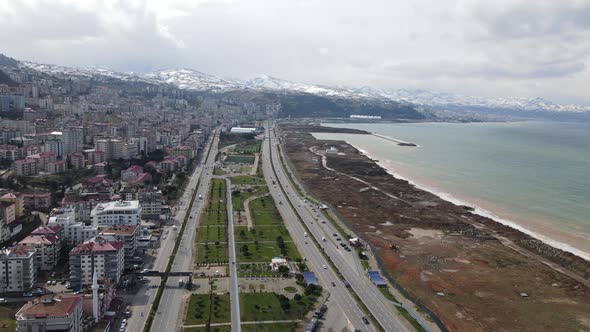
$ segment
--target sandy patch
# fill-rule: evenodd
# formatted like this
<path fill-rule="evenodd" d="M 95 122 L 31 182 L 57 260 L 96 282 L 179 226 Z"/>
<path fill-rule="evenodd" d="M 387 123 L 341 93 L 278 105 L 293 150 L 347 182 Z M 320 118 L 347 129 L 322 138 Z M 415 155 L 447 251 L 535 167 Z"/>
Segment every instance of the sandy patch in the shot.
<path fill-rule="evenodd" d="M 438 239 L 442 237 L 445 233 L 439 230 L 426 229 L 418 228 L 411 228 L 411 229 L 407 231 L 414 237 L 418 238 L 423 237 L 429 237 Z"/>

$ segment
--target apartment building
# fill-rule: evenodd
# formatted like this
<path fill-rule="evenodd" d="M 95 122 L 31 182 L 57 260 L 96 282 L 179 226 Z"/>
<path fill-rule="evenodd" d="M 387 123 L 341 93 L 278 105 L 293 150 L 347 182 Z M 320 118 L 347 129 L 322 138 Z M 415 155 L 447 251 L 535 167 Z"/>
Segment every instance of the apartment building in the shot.
<path fill-rule="evenodd" d="M 134 225 L 139 225 L 142 213 L 142 208 L 138 200 L 128 201 L 119 200 L 121 201 L 116 201 L 104 203 L 100 203 L 95 206 L 91 213 L 92 224 L 96 226 Z"/>
<path fill-rule="evenodd" d="M 53 215 L 48 219 L 48 227 L 62 227 L 63 240 L 64 244 L 71 246 L 72 245 L 77 245 L 94 237 L 98 234 L 98 229 L 96 226 L 86 225 L 84 223 L 77 221 L 75 209 L 70 208 L 62 208 L 54 211 Z"/>
<path fill-rule="evenodd" d="M 16 332 L 45 331 L 84 332 L 83 313 L 83 299 L 81 295 L 65 295 L 55 297 L 52 295 L 41 298 L 38 298 L 28 302 L 16 313 L 17 327 Z"/>
<path fill-rule="evenodd" d="M 19 292 L 26 292 L 33 288 L 36 281 L 37 274 L 37 270 L 35 262 L 35 251 L 26 246 L 18 245 L 9 248 L 0 250 L 0 293 Z"/>
<path fill-rule="evenodd" d="M 115 284 L 119 282 L 124 270 L 124 242 L 120 241 L 108 241 L 98 235 L 95 238 L 80 244 L 70 251 L 69 257 L 70 267 L 70 282 L 72 286 L 77 287 L 77 286 L 84 287 L 92 284 L 93 273 L 96 272 L 98 280 L 108 279 Z"/>

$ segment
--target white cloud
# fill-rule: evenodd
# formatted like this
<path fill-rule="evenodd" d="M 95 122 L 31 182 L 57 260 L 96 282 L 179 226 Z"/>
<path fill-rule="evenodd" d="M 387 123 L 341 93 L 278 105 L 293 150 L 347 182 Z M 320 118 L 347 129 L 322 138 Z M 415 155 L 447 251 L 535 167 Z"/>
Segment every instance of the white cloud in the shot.
<path fill-rule="evenodd" d="M 367 85 L 390 88 L 434 88 L 449 91 L 490 95 L 532 95 L 583 100 L 589 76 L 587 63 L 590 52 L 590 0 L 455 0 L 451 1 L 419 0 L 408 2 L 384 0 L 304 0 L 257 0 L 243 1 L 221 0 L 2 0 L 0 4 L 0 31 L 11 31 L 0 35 L 4 53 L 18 58 L 69 65 L 101 65 L 116 69 L 141 71 L 175 66 L 185 66 L 219 75 L 244 78 L 260 73 L 311 83 L 343 85 Z M 554 86 L 567 87 L 567 91 L 555 90 Z"/>

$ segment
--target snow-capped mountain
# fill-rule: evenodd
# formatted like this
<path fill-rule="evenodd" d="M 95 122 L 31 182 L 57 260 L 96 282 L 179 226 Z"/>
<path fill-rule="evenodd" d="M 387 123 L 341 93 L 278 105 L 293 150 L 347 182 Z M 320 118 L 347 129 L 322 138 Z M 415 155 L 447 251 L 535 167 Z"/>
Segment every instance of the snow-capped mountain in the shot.
<path fill-rule="evenodd" d="M 212 91 L 216 92 L 234 90 L 242 88 L 242 84 L 236 80 L 225 79 L 190 69 L 172 69 L 168 70 L 164 70 L 147 73 L 142 77 L 152 80 L 175 85 L 182 89 L 202 91 Z"/>
<path fill-rule="evenodd" d="M 329 97 L 378 100 L 386 102 L 391 101 L 409 103 L 433 108 L 446 109 L 500 109 L 520 111 L 573 112 L 590 112 L 590 107 L 578 105 L 567 105 L 559 104 L 540 98 L 486 98 L 432 91 L 401 89 L 395 90 L 377 89 L 369 87 L 352 88 L 348 87 L 332 87 L 317 85 L 297 83 L 266 75 L 261 75 L 244 81 L 224 78 L 204 73 L 191 69 L 170 69 L 151 72 L 141 75 L 133 73 L 122 73 L 100 68 L 77 68 L 43 64 L 31 62 L 21 62 L 21 65 L 49 74 L 67 76 L 83 76 L 87 77 L 100 76 L 119 79 L 127 81 L 139 81 L 172 84 L 184 89 L 199 91 L 222 92 L 241 90 L 295 92 L 293 93 L 306 93 Z"/>

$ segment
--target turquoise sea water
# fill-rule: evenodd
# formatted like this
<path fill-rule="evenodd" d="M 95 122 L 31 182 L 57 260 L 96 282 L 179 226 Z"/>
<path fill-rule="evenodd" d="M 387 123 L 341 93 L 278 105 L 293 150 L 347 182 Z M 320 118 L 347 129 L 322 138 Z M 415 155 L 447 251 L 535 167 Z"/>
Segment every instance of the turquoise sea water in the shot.
<path fill-rule="evenodd" d="M 319 137 L 345 140 L 377 159 L 388 169 L 438 193 L 445 194 L 479 207 L 496 217 L 512 221 L 533 233 L 573 247 L 590 254 L 590 124 L 538 122 L 519 122 L 515 123 L 487 123 L 465 124 L 436 123 L 395 124 L 322 124 L 326 126 L 356 128 L 419 144 L 418 148 L 400 147 L 392 142 L 370 135 L 319 134 Z"/>

